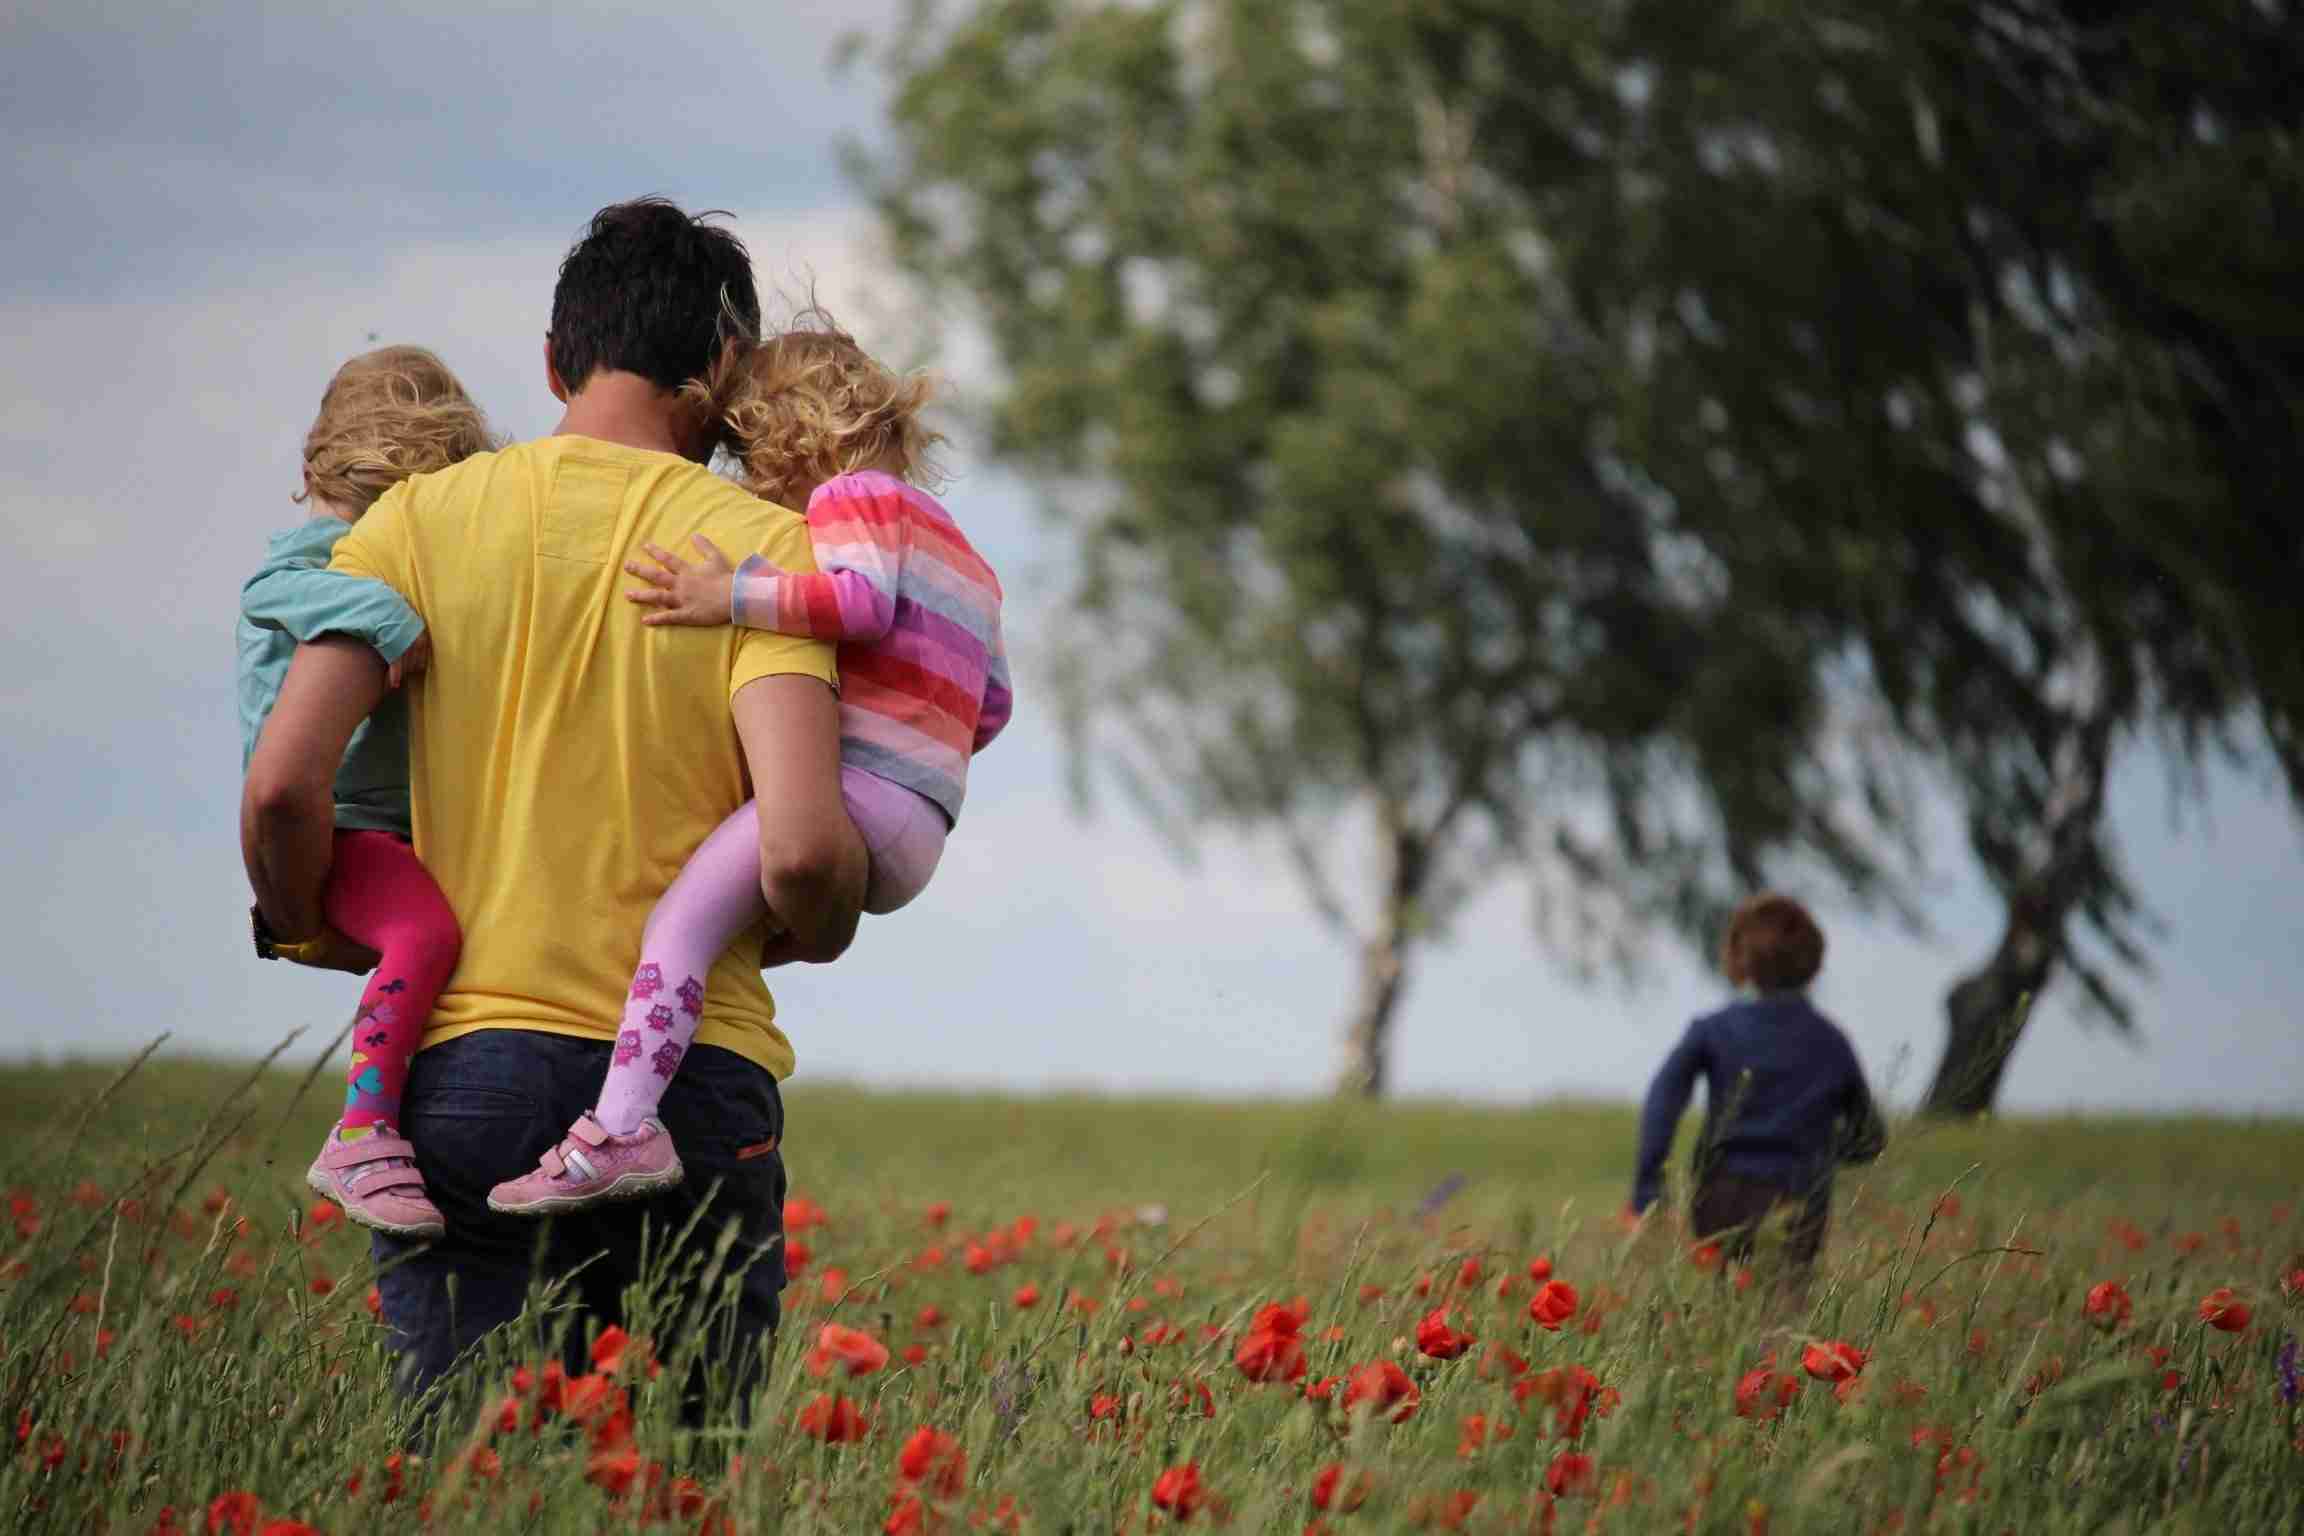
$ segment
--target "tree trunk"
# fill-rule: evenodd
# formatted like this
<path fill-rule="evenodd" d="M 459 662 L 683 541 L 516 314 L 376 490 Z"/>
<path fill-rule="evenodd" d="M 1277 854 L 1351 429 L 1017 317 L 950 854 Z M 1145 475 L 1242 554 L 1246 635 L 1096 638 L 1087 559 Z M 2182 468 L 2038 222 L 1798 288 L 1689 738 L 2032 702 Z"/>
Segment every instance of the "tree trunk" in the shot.
<path fill-rule="evenodd" d="M 1405 984 L 1405 934 L 1390 926 L 1362 945 L 1359 991 L 1345 1031 L 1343 1060 L 1338 1085 L 1338 1095 L 1381 1099 L 1388 1086 L 1392 1024 Z"/>
<path fill-rule="evenodd" d="M 1341 1095 L 1380 1099 L 1388 1087 L 1391 1033 L 1396 1008 L 1404 991 L 1408 948 L 1415 939 L 1415 905 L 1423 890 L 1428 870 L 1428 846 L 1424 838 L 1410 831 L 1388 813 L 1384 847 L 1389 863 L 1374 931 L 1362 940 L 1359 993 L 1346 1026 L 1337 1092 Z"/>
<path fill-rule="evenodd" d="M 1947 1045 L 1923 1106 L 1924 1114 L 1970 1117 L 1990 1111 L 2033 1006 L 2065 955 L 2070 915 L 2088 893 L 2088 883 L 2097 866 L 2096 832 L 2101 815 L 2116 708 L 2103 701 L 2075 723 L 2058 754 L 2056 776 L 2034 854 L 2008 887 L 2008 917 L 2001 940 L 1986 965 L 1960 979 L 1946 996 Z"/>

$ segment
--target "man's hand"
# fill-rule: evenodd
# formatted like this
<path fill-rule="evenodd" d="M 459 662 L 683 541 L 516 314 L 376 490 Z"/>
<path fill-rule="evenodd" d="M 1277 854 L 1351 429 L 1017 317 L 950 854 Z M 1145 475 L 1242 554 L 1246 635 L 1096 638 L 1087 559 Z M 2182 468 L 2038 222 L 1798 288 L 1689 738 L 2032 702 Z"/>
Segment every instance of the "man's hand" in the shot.
<path fill-rule="evenodd" d="M 699 533 L 691 537 L 700 554 L 698 563 L 691 566 L 660 546 L 643 540 L 642 549 L 661 569 L 651 571 L 636 560 L 626 562 L 627 572 L 649 583 L 645 589 L 626 589 L 629 601 L 658 610 L 643 616 L 643 625 L 724 626 L 731 622 L 733 568 L 714 544 Z"/>
<path fill-rule="evenodd" d="M 386 676 L 386 686 L 394 691 L 428 671 L 432 659 L 432 644 L 428 630 L 419 635 L 400 656 L 388 665 Z"/>

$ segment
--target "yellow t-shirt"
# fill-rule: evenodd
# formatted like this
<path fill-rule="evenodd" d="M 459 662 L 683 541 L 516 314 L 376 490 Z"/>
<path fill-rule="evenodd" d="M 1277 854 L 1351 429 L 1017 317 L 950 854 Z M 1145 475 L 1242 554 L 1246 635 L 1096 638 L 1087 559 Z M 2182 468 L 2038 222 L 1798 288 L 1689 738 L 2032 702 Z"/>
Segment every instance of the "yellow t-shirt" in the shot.
<path fill-rule="evenodd" d="M 835 680 L 831 646 L 746 628 L 643 627 L 622 566 L 644 539 L 683 553 L 700 531 L 735 562 L 756 551 L 783 569 L 815 570 L 805 523 L 797 513 L 760 501 L 684 458 L 562 435 L 517 445 L 395 486 L 336 545 L 330 569 L 385 581 L 423 617 L 436 649 L 432 669 L 410 696 L 413 842 L 463 927 L 462 956 L 424 1035 L 426 1047 L 483 1028 L 520 1028 L 613 1040 L 649 911 L 699 842 L 752 793 L 728 701 L 747 682 L 781 673 Z M 784 1078 L 795 1061 L 756 963 L 764 930 L 745 933 L 713 965 L 697 1040 L 731 1049 Z"/>

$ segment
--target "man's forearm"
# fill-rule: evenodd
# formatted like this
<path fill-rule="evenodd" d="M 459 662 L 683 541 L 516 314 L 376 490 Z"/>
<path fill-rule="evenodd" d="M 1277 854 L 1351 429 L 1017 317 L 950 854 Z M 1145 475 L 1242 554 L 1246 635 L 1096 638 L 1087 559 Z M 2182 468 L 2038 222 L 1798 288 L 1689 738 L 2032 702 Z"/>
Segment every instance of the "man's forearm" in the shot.
<path fill-rule="evenodd" d="M 783 857 L 763 848 L 762 889 L 774 920 L 790 933 L 789 951 L 793 959 L 821 964 L 837 959 L 852 942 L 859 920 L 867 873 L 867 858 L 860 839 L 848 828 L 848 835 L 806 852 Z"/>
<path fill-rule="evenodd" d="M 244 862 L 259 912 L 276 937 L 293 942 L 318 934 L 324 923 L 322 896 L 332 859 L 334 806 L 328 790 L 302 787 L 271 793 L 245 794 L 241 822 Z"/>

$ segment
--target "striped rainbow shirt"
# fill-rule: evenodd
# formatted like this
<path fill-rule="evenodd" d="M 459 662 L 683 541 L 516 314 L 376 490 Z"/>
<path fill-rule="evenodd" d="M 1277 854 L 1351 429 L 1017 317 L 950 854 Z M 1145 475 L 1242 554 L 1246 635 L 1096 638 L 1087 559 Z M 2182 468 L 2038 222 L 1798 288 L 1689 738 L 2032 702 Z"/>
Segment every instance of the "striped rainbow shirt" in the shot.
<path fill-rule="evenodd" d="M 835 642 L 841 680 L 842 763 L 877 775 L 934 800 L 956 824 L 964 796 L 969 758 L 991 742 L 1011 718 L 1012 694 L 1000 629 L 1001 588 L 995 574 L 933 497 L 884 472 L 864 471 L 837 476 L 812 492 L 806 515 L 819 573 L 786 573 L 755 554 L 744 561 L 733 578 L 731 613 L 734 624 Z"/>

